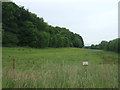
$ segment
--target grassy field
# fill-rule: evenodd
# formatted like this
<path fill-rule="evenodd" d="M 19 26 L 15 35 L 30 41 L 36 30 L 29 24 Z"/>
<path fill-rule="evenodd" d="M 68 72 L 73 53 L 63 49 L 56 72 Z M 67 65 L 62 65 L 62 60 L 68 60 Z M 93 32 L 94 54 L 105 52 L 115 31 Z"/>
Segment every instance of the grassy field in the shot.
<path fill-rule="evenodd" d="M 2 86 L 4 88 L 117 88 L 118 86 L 118 54 L 112 52 L 108 52 L 99 50 L 94 50 L 75 48 L 54 48 L 42 49 L 22 48 L 3 48 L 2 54 L 2 65 L 3 69 Z M 89 66 L 84 66 L 83 67 L 82 62 L 86 60 L 89 62 Z M 13 59 L 16 59 L 16 68 L 14 71 L 13 68 Z"/>

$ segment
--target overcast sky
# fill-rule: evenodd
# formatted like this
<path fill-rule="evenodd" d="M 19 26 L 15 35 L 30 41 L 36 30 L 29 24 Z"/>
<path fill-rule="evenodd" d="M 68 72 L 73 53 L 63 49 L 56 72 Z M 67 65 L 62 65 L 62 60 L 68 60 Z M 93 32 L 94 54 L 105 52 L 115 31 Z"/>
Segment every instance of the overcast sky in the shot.
<path fill-rule="evenodd" d="M 36 16 L 43 17 L 45 21 L 46 22 L 51 25 L 56 26 L 64 27 L 68 28 L 72 32 L 80 34 L 83 38 L 85 45 L 97 44 L 104 40 L 108 41 L 114 39 L 118 37 L 118 1 L 120 0 L 11 0 L 14 2 L 18 5 L 24 6 L 27 9 L 29 9 L 29 11 L 34 13 L 38 15 Z"/>

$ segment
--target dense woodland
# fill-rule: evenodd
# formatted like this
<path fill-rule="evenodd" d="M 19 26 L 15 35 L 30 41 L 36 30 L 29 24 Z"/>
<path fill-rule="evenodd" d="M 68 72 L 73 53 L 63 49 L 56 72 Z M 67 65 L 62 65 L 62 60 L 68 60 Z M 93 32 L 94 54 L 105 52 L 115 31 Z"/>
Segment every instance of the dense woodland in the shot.
<path fill-rule="evenodd" d="M 95 49 L 99 49 L 103 50 L 116 52 L 120 53 L 120 38 L 118 38 L 113 40 L 112 40 L 108 42 L 109 41 L 101 41 L 101 43 L 97 45 L 92 44 L 91 46 L 86 47 L 84 48 Z"/>
<path fill-rule="evenodd" d="M 30 12 L 29 10 L 24 8 L 23 6 L 19 6 L 12 2 L 6 2 L 2 3 L 2 43 L 3 47 L 7 47 L 6 46 L 10 47 L 17 46 L 38 48 L 53 47 L 57 48 L 62 47 L 78 47 L 80 48 L 84 46 L 84 43 L 82 37 L 78 34 L 74 33 L 63 27 L 55 26 L 57 27 L 52 26 L 45 22 L 44 23 L 44 19 L 39 17 L 35 14 Z"/>

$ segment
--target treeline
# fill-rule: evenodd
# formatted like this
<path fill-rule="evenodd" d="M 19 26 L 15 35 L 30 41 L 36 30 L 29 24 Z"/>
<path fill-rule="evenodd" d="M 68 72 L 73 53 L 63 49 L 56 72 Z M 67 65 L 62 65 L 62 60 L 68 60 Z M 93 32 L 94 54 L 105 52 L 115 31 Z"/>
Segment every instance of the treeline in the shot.
<path fill-rule="evenodd" d="M 2 5 L 2 45 L 5 46 L 9 46 L 7 47 L 14 46 L 25 46 L 37 48 L 53 47 L 57 48 L 62 47 L 78 47 L 80 48 L 84 46 L 84 43 L 82 37 L 78 34 L 72 32 L 65 28 L 57 26 L 56 27 L 52 26 L 45 22 L 44 23 L 44 19 L 39 17 L 35 14 L 30 12 L 22 6 L 23 7 L 19 6 L 18 7 L 15 3 L 11 2 L 3 2 Z"/>
<path fill-rule="evenodd" d="M 101 43 L 97 45 L 92 44 L 91 46 L 86 47 L 84 48 L 95 49 L 99 49 L 103 50 L 116 52 L 120 53 L 120 38 L 118 38 L 113 40 L 112 40 L 108 42 L 109 41 L 101 41 Z"/>

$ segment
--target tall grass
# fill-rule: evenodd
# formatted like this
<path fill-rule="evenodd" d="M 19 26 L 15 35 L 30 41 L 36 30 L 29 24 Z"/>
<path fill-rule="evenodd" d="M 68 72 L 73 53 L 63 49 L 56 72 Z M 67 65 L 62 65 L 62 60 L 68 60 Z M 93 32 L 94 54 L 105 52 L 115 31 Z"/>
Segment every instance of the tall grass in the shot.
<path fill-rule="evenodd" d="M 3 88 L 52 88 L 117 88 L 118 86 L 118 71 L 117 58 L 117 54 L 109 52 L 99 51 L 95 51 L 83 49 L 70 48 L 56 49 L 41 49 L 43 50 L 34 49 L 30 49 L 18 50 L 18 48 L 14 48 L 13 50 L 9 48 L 3 48 L 3 84 Z M 16 57 L 17 58 L 16 65 L 17 63 L 16 70 L 17 71 L 13 71 L 11 65 L 12 65 L 12 61 L 10 60 L 14 57 L 15 58 Z M 87 66 L 82 66 L 82 61 L 86 60 L 86 59 L 91 63 Z M 104 61 L 103 57 L 106 58 L 107 62 Z M 108 59 L 112 57 L 112 58 L 114 60 Z M 31 52 L 27 51 L 31 50 Z M 98 55 L 101 54 L 102 56 Z"/>

